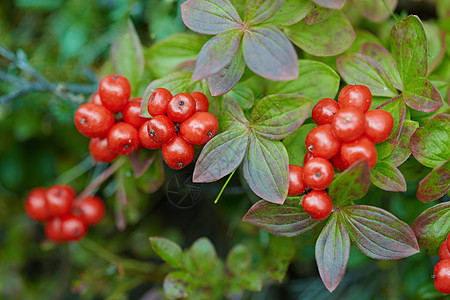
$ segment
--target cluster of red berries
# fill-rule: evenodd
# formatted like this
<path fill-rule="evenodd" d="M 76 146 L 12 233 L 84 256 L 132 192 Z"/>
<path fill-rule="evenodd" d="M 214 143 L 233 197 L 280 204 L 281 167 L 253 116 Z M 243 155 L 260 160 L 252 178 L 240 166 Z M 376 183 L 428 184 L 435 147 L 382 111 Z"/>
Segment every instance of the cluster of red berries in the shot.
<path fill-rule="evenodd" d="M 450 233 L 449 233 L 446 240 L 440 245 L 439 252 L 439 256 L 440 262 L 437 263 L 434 269 L 433 275 L 435 288 L 440 292 L 446 294 L 450 294 Z"/>
<path fill-rule="evenodd" d="M 330 185 L 334 178 L 334 168 L 339 171 L 343 171 L 357 161 L 364 158 L 371 169 L 375 166 L 377 159 L 377 151 L 374 144 L 386 141 L 389 137 L 393 128 L 394 121 L 392 116 L 389 112 L 377 109 L 369 111 L 372 100 L 372 94 L 366 86 L 360 85 L 348 85 L 342 89 L 338 97 L 338 102 L 328 98 L 323 99 L 316 104 L 312 111 L 312 119 L 318 126 L 312 129 L 308 134 L 305 141 L 307 152 L 304 158 L 304 168 L 297 165 L 289 165 L 289 197 L 304 193 L 308 188 L 312 190 L 302 200 L 303 209 L 314 219 L 321 220 L 329 216 L 332 210 L 332 202 L 325 189 Z"/>
<path fill-rule="evenodd" d="M 153 149 L 162 149 L 162 155 L 168 166 L 174 169 L 180 169 L 191 163 L 194 157 L 194 145 L 203 145 L 215 136 L 218 130 L 219 124 L 217 118 L 208 112 L 209 108 L 209 102 L 206 96 L 202 92 L 184 93 L 180 93 L 174 96 L 167 89 L 161 88 L 156 88 L 150 96 L 148 103 L 148 112 L 153 118 L 146 122 L 148 137 L 148 142 L 147 147 Z"/>
<path fill-rule="evenodd" d="M 77 241 L 86 235 L 88 227 L 96 224 L 101 221 L 105 212 L 104 202 L 98 196 L 87 196 L 77 200 L 75 192 L 70 186 L 64 185 L 53 185 L 47 189 L 42 187 L 34 188 L 28 195 L 25 204 L 25 209 L 28 216 L 32 219 L 41 222 L 46 222 L 45 229 L 46 238 L 54 242 Z"/>

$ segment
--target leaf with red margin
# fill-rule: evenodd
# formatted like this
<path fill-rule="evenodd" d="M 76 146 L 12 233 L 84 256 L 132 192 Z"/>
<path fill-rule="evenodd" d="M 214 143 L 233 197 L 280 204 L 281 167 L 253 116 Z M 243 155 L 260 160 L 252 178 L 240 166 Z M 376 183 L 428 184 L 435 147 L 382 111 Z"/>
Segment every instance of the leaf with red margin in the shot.
<path fill-rule="evenodd" d="M 227 93 L 238 83 L 242 76 L 244 72 L 245 68 L 245 64 L 241 50 L 239 48 L 236 54 L 228 65 L 226 66 L 216 74 L 211 76 L 207 78 L 210 90 L 212 96 L 216 96 L 223 95 Z"/>
<path fill-rule="evenodd" d="M 443 104 L 442 98 L 439 92 L 433 84 L 428 79 L 424 78 L 417 78 L 406 83 L 403 91 L 403 97 L 406 104 L 410 107 L 415 110 L 426 112 L 431 112 L 435 111 L 440 108 Z"/>
<path fill-rule="evenodd" d="M 244 59 L 249 69 L 261 76 L 273 80 L 292 80 L 298 78 L 298 68 L 297 55 L 293 46 L 283 33 L 279 29 L 274 26 L 269 24 L 265 24 L 257 27 L 253 27 L 245 32 L 242 45 Z"/>
<path fill-rule="evenodd" d="M 241 221 L 244 221 L 250 223 L 275 235 L 290 237 L 302 234 L 312 229 L 320 222 L 313 219 L 302 209 L 299 203 L 298 197 L 294 198 L 288 198 L 283 205 L 275 204 L 262 200 L 253 205 Z"/>
<path fill-rule="evenodd" d="M 332 16 L 336 11 L 335 9 L 331 9 L 316 5 L 313 4 L 312 8 L 309 13 L 305 16 L 304 21 L 305 21 L 307 25 L 312 25 L 319 22 L 324 20 Z"/>
<path fill-rule="evenodd" d="M 326 288 L 331 292 L 337 287 L 342 280 L 345 274 L 350 251 L 350 238 L 339 211 L 337 211 L 332 214 L 324 228 L 322 230 L 316 242 L 315 249 L 315 256 L 320 276 Z"/>
<path fill-rule="evenodd" d="M 444 202 L 427 209 L 419 215 L 413 223 L 412 227 L 419 243 L 420 247 L 430 250 L 437 249 L 440 245 L 446 238 L 450 230 L 450 202 Z"/>
<path fill-rule="evenodd" d="M 383 21 L 390 16 L 390 12 L 386 9 L 385 2 L 391 10 L 395 12 L 396 5 L 397 7 L 398 0 L 384 0 L 380 1 L 358 1 L 353 3 L 358 6 L 359 10 L 364 17 L 373 22 L 378 23 Z"/>
<path fill-rule="evenodd" d="M 424 178 L 420 181 L 417 192 L 417 196 L 420 201 L 427 203 L 438 199 L 445 195 L 449 191 L 450 187 L 450 160 L 448 160 L 437 166 Z"/>
<path fill-rule="evenodd" d="M 189 0 L 181 4 L 181 11 L 184 24 L 191 30 L 202 34 L 215 35 L 229 30 L 241 28 L 242 26 L 242 21 L 238 13 L 232 3 L 228 0 Z"/>
<path fill-rule="evenodd" d="M 273 16 L 269 18 L 266 22 L 267 23 L 277 26 L 288 26 L 296 23 L 303 19 L 311 10 L 314 6 L 311 0 L 305 0 L 301 1 L 295 0 L 285 0 Z"/>
<path fill-rule="evenodd" d="M 282 4 L 283 4 L 284 0 L 269 1 L 265 0 L 247 0 L 246 4 L 245 19 L 245 23 L 252 26 L 262 23 L 268 19 L 275 14 Z"/>
<path fill-rule="evenodd" d="M 323 7 L 335 9 L 341 9 L 343 5 L 345 2 L 345 0 L 313 0 L 315 3 Z"/>
<path fill-rule="evenodd" d="M 398 141 L 398 145 L 395 149 L 389 156 L 385 158 L 385 161 L 391 164 L 396 167 L 397 167 L 407 160 L 411 154 L 410 148 L 409 146 L 411 137 L 418 127 L 419 126 L 418 122 L 406 119 L 403 124 L 400 135 Z"/>
<path fill-rule="evenodd" d="M 413 231 L 406 223 L 400 220 L 390 213 L 380 208 L 371 206 L 360 205 L 348 206 L 341 209 L 342 215 L 351 238 L 359 250 L 369 257 L 380 260 L 391 260 L 404 258 L 410 256 L 419 252 L 417 241 Z"/>
<path fill-rule="evenodd" d="M 384 161 L 378 161 L 377 163 L 371 171 L 371 180 L 374 185 L 386 191 L 403 192 L 407 190 L 406 182 L 403 175 L 396 167 L 389 163 Z"/>

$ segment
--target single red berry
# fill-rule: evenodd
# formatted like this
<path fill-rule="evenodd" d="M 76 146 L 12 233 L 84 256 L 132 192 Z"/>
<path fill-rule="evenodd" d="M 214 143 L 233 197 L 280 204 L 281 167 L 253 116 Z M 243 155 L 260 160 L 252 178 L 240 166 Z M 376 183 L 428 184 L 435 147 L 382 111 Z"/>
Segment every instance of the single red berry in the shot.
<path fill-rule="evenodd" d="M 434 269 L 433 276 L 434 274 L 434 284 L 437 291 L 444 294 L 450 294 L 450 259 L 446 259 L 441 261 L 437 263 Z"/>
<path fill-rule="evenodd" d="M 450 231 L 449 233 L 446 240 L 447 242 L 447 247 L 450 252 Z"/>
<path fill-rule="evenodd" d="M 148 134 L 153 141 L 158 144 L 163 144 L 168 142 L 177 135 L 176 134 L 174 123 L 167 116 L 163 115 L 158 115 L 151 119 L 147 122 L 147 126 Z"/>
<path fill-rule="evenodd" d="M 130 98 L 131 92 L 131 86 L 127 78 L 123 76 L 115 74 L 112 74 L 107 76 L 102 79 L 99 85 L 99 94 L 102 102 L 105 107 L 112 112 L 116 113 L 120 111 L 125 107 L 128 102 Z"/>
<path fill-rule="evenodd" d="M 99 197 L 95 196 L 86 196 L 79 201 L 74 207 L 74 208 L 79 210 L 81 214 L 80 215 L 84 222 L 89 226 L 94 225 L 98 223 L 103 219 L 105 212 L 105 206 L 103 202 Z"/>
<path fill-rule="evenodd" d="M 305 211 L 310 215 L 312 219 L 318 220 L 322 220 L 326 218 L 331 214 L 332 208 L 332 202 L 329 196 L 326 191 L 320 190 L 314 190 L 305 195 L 302 201 L 302 206 Z"/>
<path fill-rule="evenodd" d="M 25 205 L 25 209 L 28 216 L 32 219 L 38 221 L 47 221 L 51 216 L 47 209 L 46 204 L 46 189 L 42 187 L 37 187 L 30 191 L 26 199 Z"/>
<path fill-rule="evenodd" d="M 167 116 L 174 122 L 183 122 L 192 115 L 195 111 L 196 104 L 194 98 L 190 95 L 186 93 L 181 93 L 176 95 L 172 98 L 168 104 L 167 109 Z"/>
<path fill-rule="evenodd" d="M 195 111 L 196 112 L 200 111 L 207 112 L 208 112 L 209 108 L 209 102 L 207 98 L 203 93 L 199 92 L 194 92 L 190 94 L 194 99 L 196 104 Z"/>
<path fill-rule="evenodd" d="M 90 103 L 98 105 L 103 105 L 101 101 L 100 96 L 97 90 L 91 97 L 90 102 Z"/>
<path fill-rule="evenodd" d="M 340 108 L 338 103 L 332 99 L 328 98 L 324 98 L 317 103 L 312 110 L 312 118 L 313 120 L 317 125 L 330 124 L 333 116 Z"/>
<path fill-rule="evenodd" d="M 217 118 L 213 115 L 207 112 L 197 112 L 180 124 L 180 133 L 183 138 L 188 142 L 195 145 L 201 145 L 205 144 L 215 136 L 219 128 L 219 124 Z"/>
<path fill-rule="evenodd" d="M 92 138 L 105 136 L 113 125 L 114 125 L 115 121 L 114 115 L 110 111 L 104 107 L 100 105 L 89 103 L 85 103 L 80 106 L 76 111 L 74 117 L 74 122 L 76 127 L 80 133 L 88 137 Z"/>
<path fill-rule="evenodd" d="M 310 160 L 304 167 L 304 183 L 309 187 L 314 190 L 323 190 L 328 187 L 331 183 L 334 177 L 334 170 L 330 162 L 322 157 L 317 157 Z"/>
<path fill-rule="evenodd" d="M 309 152 L 307 152 L 304 157 L 303 162 L 303 166 L 305 166 L 308 162 L 309 161 L 315 157 Z"/>
<path fill-rule="evenodd" d="M 372 95 L 369 88 L 363 85 L 348 85 L 342 89 L 338 97 L 338 102 L 341 109 L 343 108 L 352 107 L 357 109 L 364 113 L 368 111 L 371 105 L 372 101 Z"/>
<path fill-rule="evenodd" d="M 303 167 L 297 165 L 289 164 L 289 183 L 288 196 L 294 196 L 299 195 L 305 192 L 306 186 L 303 179 Z"/>
<path fill-rule="evenodd" d="M 324 124 L 316 127 L 311 130 L 306 137 L 305 144 L 307 151 L 311 153 L 315 157 L 321 157 L 327 159 L 329 159 L 336 155 L 339 151 L 341 146 L 341 141 L 333 134 L 331 124 Z"/>
<path fill-rule="evenodd" d="M 108 144 L 110 149 L 115 153 L 119 155 L 126 155 L 133 152 L 138 149 L 139 145 L 139 141 L 138 132 L 136 128 L 129 124 L 124 122 L 117 122 L 111 129 L 108 133 L 107 138 Z"/>
<path fill-rule="evenodd" d="M 347 168 L 348 167 L 344 161 L 343 161 L 340 153 L 337 154 L 337 155 L 331 158 L 330 162 L 331 162 L 335 169 L 341 172 L 345 171 Z"/>
<path fill-rule="evenodd" d="M 392 115 L 388 112 L 383 110 L 375 109 L 376 110 L 371 110 L 365 113 L 365 130 L 364 135 L 368 138 L 375 143 L 381 143 L 387 140 L 390 136 L 393 128 L 394 122 Z"/>
<path fill-rule="evenodd" d="M 447 246 L 447 244 L 445 240 L 443 243 L 441 243 L 439 250 L 439 259 L 441 260 L 450 259 L 450 252 Z"/>
<path fill-rule="evenodd" d="M 117 158 L 117 154 L 113 152 L 110 148 L 106 137 L 102 137 L 104 138 L 94 138 L 90 140 L 89 145 L 89 150 L 90 154 L 94 160 L 108 163 L 116 159 Z"/>
<path fill-rule="evenodd" d="M 167 106 L 169 102 L 172 98 L 173 97 L 171 93 L 167 89 L 163 88 L 157 88 L 151 94 L 149 99 L 147 108 L 150 115 L 154 117 L 158 115 L 166 115 L 167 111 Z"/>
<path fill-rule="evenodd" d="M 46 205 L 47 209 L 51 215 L 56 216 L 61 216 L 71 211 L 72 204 L 76 196 L 75 192 L 70 186 L 61 184 L 57 184 L 52 186 L 46 190 L 46 196 L 45 194 L 46 201 Z"/>
<path fill-rule="evenodd" d="M 156 150 L 161 148 L 161 144 L 155 143 L 148 133 L 148 122 L 151 120 L 148 120 L 140 127 L 138 132 L 139 138 L 139 140 L 142 146 L 148 149 Z"/>
<path fill-rule="evenodd" d="M 377 161 L 377 151 L 375 146 L 372 141 L 370 141 L 366 136 L 361 136 L 360 138 L 351 142 L 345 143 L 344 142 L 341 148 L 341 156 L 346 165 L 350 166 L 357 161 L 361 159 L 365 159 L 371 169 L 374 167 Z"/>
<path fill-rule="evenodd" d="M 86 235 L 88 228 L 87 224 L 84 221 L 81 216 L 78 216 L 73 214 L 69 214 L 61 218 L 61 234 L 63 239 L 69 241 L 77 241 L 81 239 Z"/>
<path fill-rule="evenodd" d="M 343 142 L 348 142 L 356 139 L 361 136 L 364 132 L 365 128 L 365 119 L 363 114 L 357 109 L 350 107 L 339 110 L 332 119 L 332 130 L 335 136 Z"/>
<path fill-rule="evenodd" d="M 127 103 L 127 104 L 122 111 L 123 121 L 137 128 L 141 128 L 140 127 L 147 119 L 143 117 L 140 116 L 141 108 L 141 104 L 142 98 L 135 98 L 131 100 Z"/>
<path fill-rule="evenodd" d="M 174 137 L 171 141 L 167 143 L 162 145 L 162 154 L 164 159 L 169 167 L 173 169 L 181 169 L 183 168 L 192 162 L 195 153 L 193 145 L 184 140 L 182 137 Z"/>
<path fill-rule="evenodd" d="M 46 237 L 53 242 L 57 242 L 56 243 L 65 241 L 64 240 L 61 230 L 61 219 L 58 217 L 52 217 L 46 224 L 44 230 Z"/>

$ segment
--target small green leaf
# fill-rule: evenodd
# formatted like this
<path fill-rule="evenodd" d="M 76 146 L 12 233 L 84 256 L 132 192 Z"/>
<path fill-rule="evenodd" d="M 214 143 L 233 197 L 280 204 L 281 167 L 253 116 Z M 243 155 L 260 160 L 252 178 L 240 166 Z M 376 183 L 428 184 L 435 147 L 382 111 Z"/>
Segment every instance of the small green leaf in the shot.
<path fill-rule="evenodd" d="M 227 269 L 235 276 L 239 276 L 246 272 L 250 266 L 252 258 L 250 253 L 247 248 L 243 244 L 238 244 L 233 247 L 230 251 L 227 256 L 226 263 Z"/>
<path fill-rule="evenodd" d="M 432 112 L 437 110 L 443 105 L 442 98 L 439 92 L 436 88 L 428 79 L 424 78 L 417 78 L 406 83 L 404 89 L 403 94 L 403 98 L 406 104 L 413 109 L 424 112 Z"/>
<path fill-rule="evenodd" d="M 311 5 L 313 6 L 309 13 L 305 16 L 304 20 L 308 26 L 322 21 L 325 20 L 333 15 L 337 10 L 323 7 L 318 5 Z"/>
<path fill-rule="evenodd" d="M 389 156 L 385 158 L 385 161 L 393 165 L 393 166 L 397 167 L 407 160 L 411 154 L 410 147 L 410 139 L 413 134 L 419 126 L 418 122 L 410 120 L 405 120 L 398 140 L 398 145 L 395 149 Z"/>
<path fill-rule="evenodd" d="M 390 11 L 386 9 L 386 4 L 391 11 L 395 11 L 397 4 L 398 0 L 382 0 L 380 1 L 358 1 L 354 3 L 359 9 L 359 10 L 364 17 L 373 22 L 379 23 L 383 21 L 390 16 Z"/>
<path fill-rule="evenodd" d="M 155 252 L 166 262 L 171 266 L 175 268 L 180 268 L 183 263 L 183 254 L 182 250 L 179 245 L 165 238 L 161 237 L 151 237 L 150 240 L 151 245 Z"/>
<path fill-rule="evenodd" d="M 371 180 L 373 184 L 381 189 L 388 191 L 399 192 L 404 192 L 407 188 L 405 179 L 401 172 L 397 168 L 391 164 L 387 162 L 383 161 L 378 161 L 377 163 L 371 171 Z"/>
<path fill-rule="evenodd" d="M 231 90 L 239 81 L 244 73 L 245 67 L 245 62 L 240 48 L 229 64 L 216 74 L 213 75 L 207 78 L 210 90 L 213 96 L 217 96 L 225 94 Z"/>
<path fill-rule="evenodd" d="M 240 285 L 248 290 L 255 292 L 259 292 L 262 288 L 262 282 L 261 275 L 256 271 L 245 274 L 245 275 L 241 278 Z"/>
<path fill-rule="evenodd" d="M 412 228 L 418 240 L 420 247 L 425 249 L 432 250 L 437 249 L 440 245 L 446 238 L 450 230 L 450 202 L 444 202 L 427 209 L 419 215 L 413 223 Z"/>
<path fill-rule="evenodd" d="M 216 252 L 214 247 L 210 240 L 206 238 L 201 238 L 196 240 L 189 250 L 189 255 L 192 260 L 199 271 L 203 274 L 205 274 L 212 270 L 215 266 L 217 258 Z"/>
<path fill-rule="evenodd" d="M 285 0 L 272 17 L 271 17 L 265 22 L 271 24 L 278 26 L 286 26 L 294 24 L 298 22 L 304 18 L 310 11 L 312 9 L 313 5 L 311 0 L 304 0 L 300 1 L 296 0 Z"/>
<path fill-rule="evenodd" d="M 445 195 L 449 191 L 450 187 L 450 160 L 447 161 L 437 166 L 424 178 L 419 182 L 417 193 L 417 197 L 421 202 L 427 203 L 438 199 Z"/>
<path fill-rule="evenodd" d="M 288 153 L 289 159 L 289 164 L 293 164 L 303 166 L 303 161 L 305 156 L 307 152 L 306 148 L 305 143 L 298 141 L 305 141 L 307 134 L 317 125 L 309 123 L 311 124 L 305 124 L 301 126 L 298 130 L 288 137 L 282 141 Z"/>
<path fill-rule="evenodd" d="M 277 1 L 255 0 L 247 0 L 246 4 L 245 17 L 245 23 L 253 26 L 262 23 L 268 19 L 275 14 L 280 7 L 283 1 Z"/>
<path fill-rule="evenodd" d="M 240 107 L 245 110 L 246 109 L 248 109 L 252 107 L 254 102 L 254 95 L 252 90 L 246 86 L 241 84 L 237 84 L 226 96 L 234 99 L 238 102 Z"/>
<path fill-rule="evenodd" d="M 186 272 L 182 271 L 176 271 L 168 274 L 164 279 L 163 288 L 166 295 L 168 299 L 176 299 L 185 298 L 189 296 L 189 291 L 192 279 Z"/>

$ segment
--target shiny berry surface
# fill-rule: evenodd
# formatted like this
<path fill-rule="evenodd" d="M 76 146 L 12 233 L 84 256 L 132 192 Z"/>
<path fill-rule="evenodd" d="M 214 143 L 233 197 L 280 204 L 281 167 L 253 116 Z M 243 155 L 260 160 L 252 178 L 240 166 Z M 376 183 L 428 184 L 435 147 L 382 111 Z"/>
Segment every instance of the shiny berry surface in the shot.
<path fill-rule="evenodd" d="M 77 241 L 81 239 L 86 235 L 88 228 L 87 224 L 83 221 L 82 217 L 73 214 L 69 214 L 61 218 L 61 235 L 64 240 L 71 241 Z"/>
<path fill-rule="evenodd" d="M 345 171 L 346 170 L 348 166 L 346 164 L 342 159 L 340 152 L 338 154 L 330 159 L 330 161 L 335 169 L 341 172 Z"/>
<path fill-rule="evenodd" d="M 363 114 L 358 110 L 354 108 L 350 107 L 339 110 L 334 116 L 331 123 L 333 134 L 343 142 L 348 142 L 356 139 L 361 136 L 364 132 L 365 128 L 365 119 Z"/>
<path fill-rule="evenodd" d="M 86 196 L 79 201 L 74 207 L 80 211 L 80 216 L 86 224 L 90 226 L 99 223 L 103 219 L 105 212 L 105 206 L 103 202 L 99 197 L 95 196 Z"/>
<path fill-rule="evenodd" d="M 122 111 L 123 121 L 137 128 L 141 128 L 140 127 L 143 123 L 147 121 L 147 119 L 142 117 L 140 117 L 141 106 L 141 102 L 142 98 L 135 98 L 130 101 L 127 104 Z"/>
<path fill-rule="evenodd" d="M 154 90 L 150 96 L 148 103 L 147 109 L 150 115 L 154 117 L 158 115 L 165 115 L 167 111 L 167 106 L 169 102 L 172 98 L 173 97 L 171 93 L 167 89 L 163 88 L 158 88 Z"/>
<path fill-rule="evenodd" d="M 58 217 L 54 217 L 49 220 L 45 225 L 44 230 L 46 236 L 50 241 L 58 243 L 59 242 L 63 242 L 64 240 L 61 230 L 61 219 Z"/>
<path fill-rule="evenodd" d="M 371 105 L 372 101 L 372 95 L 369 88 L 363 85 L 348 85 L 342 89 L 338 97 L 338 103 L 341 109 L 344 108 L 352 107 L 357 109 L 364 113 L 368 111 Z"/>
<path fill-rule="evenodd" d="M 311 153 L 315 157 L 321 157 L 327 159 L 329 159 L 336 155 L 340 150 L 341 145 L 341 141 L 333 134 L 331 124 L 326 124 L 324 125 L 320 125 L 312 129 L 307 135 L 305 140 L 305 144 L 307 151 Z"/>
<path fill-rule="evenodd" d="M 114 125 L 108 133 L 107 138 L 108 144 L 110 149 L 115 153 L 119 155 L 125 155 L 133 152 L 138 149 L 139 145 L 139 140 L 138 133 L 137 129 L 133 126 L 127 123 L 123 122 L 119 122 Z"/>
<path fill-rule="evenodd" d="M 191 163 L 194 157 L 195 153 L 193 145 L 184 140 L 182 137 L 175 137 L 168 143 L 162 145 L 162 154 L 165 161 L 170 168 L 175 169 L 181 169 Z"/>
<path fill-rule="evenodd" d="M 323 158 L 317 157 L 310 160 L 304 167 L 304 183 L 309 187 L 314 190 L 322 190 L 328 187 L 331 183 L 334 177 L 334 170 L 330 162 Z"/>
<path fill-rule="evenodd" d="M 447 242 L 447 246 L 450 252 L 450 231 L 449 233 L 446 240 Z"/>
<path fill-rule="evenodd" d="M 203 112 L 208 112 L 209 108 L 209 102 L 207 98 L 203 93 L 199 92 L 194 92 L 190 94 L 194 99 L 196 104 L 195 111 L 196 112 L 202 111 Z"/>
<path fill-rule="evenodd" d="M 377 151 L 374 143 L 364 136 L 361 136 L 360 138 L 354 141 L 343 144 L 341 148 L 341 156 L 346 165 L 350 166 L 357 161 L 361 159 L 365 159 L 371 169 L 374 167 L 377 161 Z"/>
<path fill-rule="evenodd" d="M 313 190 L 304 197 L 302 201 L 302 206 L 305 211 L 310 215 L 312 219 L 318 220 L 322 220 L 327 218 L 331 214 L 332 208 L 332 202 L 329 196 L 326 191 L 320 190 Z"/>
<path fill-rule="evenodd" d="M 159 144 L 153 141 L 148 132 L 148 122 L 150 121 L 146 121 L 139 129 L 138 133 L 139 139 L 140 144 L 144 147 L 152 150 L 159 149 L 161 148 L 161 144 Z"/>
<path fill-rule="evenodd" d="M 153 118 L 147 122 L 147 128 L 148 134 L 153 141 L 157 144 L 163 144 L 168 142 L 176 136 L 176 133 L 174 124 L 167 116 L 163 115 L 158 115 Z"/>
<path fill-rule="evenodd" d="M 288 196 L 295 196 L 304 193 L 306 186 L 303 179 L 303 167 L 297 165 L 289 164 L 289 183 Z"/>
<path fill-rule="evenodd" d="M 172 98 L 168 104 L 167 109 L 167 116 L 174 122 L 182 122 L 189 118 L 195 111 L 196 104 L 194 98 L 190 95 L 186 93 L 181 93 L 176 95 Z"/>
<path fill-rule="evenodd" d="M 100 96 L 97 90 L 91 97 L 90 102 L 91 103 L 98 105 L 103 105 L 101 101 Z"/>
<path fill-rule="evenodd" d="M 116 159 L 118 155 L 110 149 L 106 136 L 102 138 L 94 138 L 90 140 L 89 145 L 89 150 L 90 154 L 94 160 L 107 163 L 111 162 Z"/>
<path fill-rule="evenodd" d="M 331 124 L 332 117 L 333 117 L 340 108 L 338 103 L 332 99 L 328 98 L 325 98 L 321 100 L 313 107 L 312 112 L 312 118 L 314 122 L 318 125 Z"/>
<path fill-rule="evenodd" d="M 369 138 L 372 142 L 376 143 L 381 143 L 387 140 L 390 136 L 393 128 L 394 122 L 392 115 L 388 112 L 383 110 L 375 109 L 376 110 L 371 110 L 365 113 L 365 130 L 364 135 Z"/>
<path fill-rule="evenodd" d="M 215 136 L 219 128 L 219 124 L 217 118 L 213 115 L 207 112 L 197 112 L 180 124 L 180 133 L 183 138 L 190 143 L 196 145 L 201 145 L 205 144 Z"/>
<path fill-rule="evenodd" d="M 89 103 L 85 103 L 80 106 L 76 111 L 74 117 L 74 122 L 76 127 L 80 133 L 87 137 L 93 138 L 96 137 L 102 137 L 106 135 L 115 122 L 114 116 L 109 110 L 104 107 L 100 105 Z"/>
<path fill-rule="evenodd" d="M 25 209 L 28 216 L 32 219 L 38 221 L 44 221 L 48 220 L 51 216 L 47 209 L 46 204 L 46 189 L 42 187 L 37 187 L 30 191 L 26 199 L 25 205 Z"/>
<path fill-rule="evenodd" d="M 102 79 L 99 85 L 99 90 L 98 90 L 102 103 L 106 108 L 112 112 L 116 113 L 120 111 L 125 107 L 128 102 L 130 98 L 131 92 L 131 86 L 127 78 L 123 76 L 115 74 L 112 74 L 107 76 Z"/>
<path fill-rule="evenodd" d="M 434 269 L 433 276 L 434 274 L 434 283 L 436 290 L 444 294 L 450 294 L 450 259 L 446 259 L 441 261 L 437 263 Z"/>
<path fill-rule="evenodd" d="M 73 189 L 69 186 L 61 184 L 57 184 L 50 187 L 46 190 L 46 196 L 45 194 L 46 202 L 46 206 L 49 213 L 54 216 L 61 216 L 71 211 L 72 204 L 75 199 L 76 195 Z"/>
<path fill-rule="evenodd" d="M 313 159 L 315 157 L 309 152 L 307 152 L 304 157 L 303 162 L 303 166 L 305 166 L 309 160 Z"/>
<path fill-rule="evenodd" d="M 447 244 L 445 240 L 443 243 L 441 243 L 439 250 L 439 259 L 441 260 L 450 259 L 450 252 L 447 246 Z"/>

